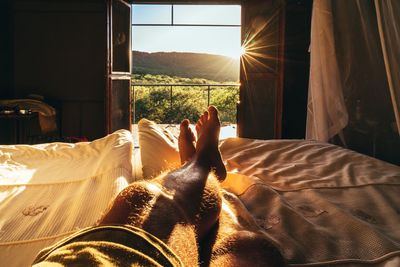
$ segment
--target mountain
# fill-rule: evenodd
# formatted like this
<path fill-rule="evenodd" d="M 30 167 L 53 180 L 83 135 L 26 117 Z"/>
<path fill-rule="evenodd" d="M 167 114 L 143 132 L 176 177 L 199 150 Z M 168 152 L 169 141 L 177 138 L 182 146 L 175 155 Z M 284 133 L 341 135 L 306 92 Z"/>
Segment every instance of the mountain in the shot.
<path fill-rule="evenodd" d="M 228 81 L 235 82 L 239 80 L 239 61 L 228 57 L 218 55 L 195 53 L 167 52 L 160 52 L 150 53 L 138 51 L 132 51 L 132 73 L 137 74 L 162 74 L 171 76 L 175 76 L 191 78 L 202 78 L 222 82 L 226 82 Z"/>

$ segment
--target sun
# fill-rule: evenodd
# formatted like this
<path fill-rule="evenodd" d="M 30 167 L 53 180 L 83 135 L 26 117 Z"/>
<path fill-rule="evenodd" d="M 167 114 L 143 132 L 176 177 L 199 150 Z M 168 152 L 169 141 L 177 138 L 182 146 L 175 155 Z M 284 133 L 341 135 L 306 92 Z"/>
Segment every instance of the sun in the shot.
<path fill-rule="evenodd" d="M 230 57 L 234 59 L 239 59 L 246 54 L 246 50 L 245 47 L 241 46 L 231 50 L 229 54 L 229 58 Z"/>
<path fill-rule="evenodd" d="M 245 55 L 246 53 L 246 48 L 243 46 L 241 46 L 239 50 L 239 57 L 241 57 Z"/>

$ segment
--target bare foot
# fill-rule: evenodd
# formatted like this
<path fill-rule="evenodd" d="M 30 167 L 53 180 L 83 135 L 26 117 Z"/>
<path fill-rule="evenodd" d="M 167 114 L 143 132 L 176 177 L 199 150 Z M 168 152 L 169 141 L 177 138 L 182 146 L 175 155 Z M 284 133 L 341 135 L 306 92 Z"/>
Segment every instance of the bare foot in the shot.
<path fill-rule="evenodd" d="M 181 162 L 182 165 L 191 159 L 194 155 L 196 151 L 195 146 L 195 137 L 192 131 L 189 127 L 189 120 L 186 119 L 181 122 L 180 127 L 180 131 L 178 139 L 178 145 Z"/>
<path fill-rule="evenodd" d="M 221 155 L 218 148 L 219 135 L 220 131 L 220 122 L 217 109 L 213 106 L 209 106 L 208 111 L 206 111 L 202 114 L 196 125 L 197 136 L 196 153 L 200 160 L 208 161 L 210 165 L 212 170 L 214 170 L 217 177 L 220 181 L 224 180 L 226 177 L 226 170 L 222 160 Z"/>

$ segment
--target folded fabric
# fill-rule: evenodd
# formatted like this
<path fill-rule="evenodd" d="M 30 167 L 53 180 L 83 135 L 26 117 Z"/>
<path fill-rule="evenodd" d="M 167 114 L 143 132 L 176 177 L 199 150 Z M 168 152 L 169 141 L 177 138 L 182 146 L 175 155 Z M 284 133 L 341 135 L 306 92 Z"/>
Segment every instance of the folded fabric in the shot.
<path fill-rule="evenodd" d="M 30 110 L 33 112 L 39 112 L 39 122 L 42 133 L 48 133 L 53 132 L 57 130 L 56 117 L 56 110 L 51 106 L 41 101 L 30 99 L 12 99 L 10 100 L 0 100 L 0 105 L 13 106 L 18 106 L 19 109 L 23 109 Z"/>
<path fill-rule="evenodd" d="M 330 144 L 300 140 L 259 140 L 240 138 L 229 138 L 219 146 L 229 174 L 221 186 L 226 190 L 235 194 L 253 217 L 259 228 L 281 251 L 291 266 L 324 266 L 332 264 L 339 266 L 359 266 L 365 264 L 369 266 L 399 266 L 400 260 L 400 236 L 399 228 L 400 218 L 398 211 L 400 204 L 400 167 L 383 162 Z M 148 140 L 147 144 L 141 147 L 141 154 L 149 157 L 142 159 L 153 174 L 157 174 L 168 166 L 179 163 L 176 141 L 171 141 L 169 136 L 156 125 L 147 121 L 144 129 L 147 134 L 142 140 Z M 158 161 L 161 155 L 166 155 L 166 161 Z M 147 149 L 151 149 L 151 155 Z"/>
<path fill-rule="evenodd" d="M 156 176 L 166 170 L 173 169 L 180 166 L 180 161 L 177 138 L 168 130 L 162 128 L 154 122 L 146 119 L 141 119 L 138 123 L 138 134 L 141 157 L 143 176 L 144 179 L 148 179 Z"/>
<path fill-rule="evenodd" d="M 170 267 L 183 265 L 179 258 L 162 241 L 144 230 L 132 226 L 112 225 L 107 226 L 100 226 L 84 229 L 74 234 L 52 246 L 40 252 L 34 262 L 34 266 L 42 266 L 48 264 L 57 264 L 65 266 L 92 266 L 96 265 L 109 266 L 161 266 Z"/>
<path fill-rule="evenodd" d="M 131 132 L 124 130 L 120 130 L 101 139 L 93 141 L 74 144 L 62 143 L 53 143 L 30 146 L 24 145 L 18 145 L 0 146 L 0 257 L 7 266 L 28 266 L 39 251 L 44 247 L 82 228 L 94 225 L 116 195 L 132 181 L 132 154 L 133 142 Z"/>
<path fill-rule="evenodd" d="M 257 140 L 237 138 L 225 141 L 220 148 L 228 170 L 239 174 L 228 176 L 222 186 L 236 194 L 264 232 L 280 249 L 284 256 L 292 266 L 359 266 L 363 264 L 370 266 L 399 266 L 400 244 L 400 217 L 399 213 L 400 199 L 400 167 L 329 144 L 302 140 Z"/>
<path fill-rule="evenodd" d="M 138 133 L 143 175 L 143 178 L 148 179 L 158 175 L 159 174 L 164 171 L 174 169 L 181 165 L 178 147 L 178 142 L 177 138 L 179 134 L 179 125 L 175 125 L 171 128 L 164 127 L 152 121 L 145 119 L 141 119 L 138 124 Z M 232 135 L 235 127 L 229 126 L 221 128 L 220 140 L 226 139 L 226 135 Z M 190 125 L 192 131 L 196 136 L 195 126 Z"/>

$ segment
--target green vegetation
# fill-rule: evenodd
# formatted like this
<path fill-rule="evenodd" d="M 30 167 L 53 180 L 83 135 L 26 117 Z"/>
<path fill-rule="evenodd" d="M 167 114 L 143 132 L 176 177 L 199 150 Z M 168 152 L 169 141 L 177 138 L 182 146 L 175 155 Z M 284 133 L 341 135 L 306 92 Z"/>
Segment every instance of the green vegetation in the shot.
<path fill-rule="evenodd" d="M 166 75 L 138 74 L 133 74 L 132 79 L 132 84 L 183 84 L 186 86 L 172 86 L 172 95 L 171 92 L 171 86 L 135 86 L 133 94 L 135 99 L 134 104 L 134 118 L 136 123 L 142 118 L 146 118 L 154 121 L 158 123 L 171 123 L 176 124 L 181 122 L 184 118 L 188 118 L 192 123 L 197 121 L 200 115 L 207 106 L 208 98 L 208 86 L 190 86 L 196 84 L 213 84 L 210 88 L 210 104 L 216 106 L 219 110 L 222 123 L 236 123 L 236 104 L 239 98 L 239 86 L 219 86 L 221 85 L 234 83 L 222 83 L 200 78 L 191 78 L 173 77 Z"/>
<path fill-rule="evenodd" d="M 198 53 L 168 52 L 159 52 L 151 53 L 136 51 L 132 51 L 132 73 L 137 74 L 151 74 L 156 76 L 160 74 L 174 76 L 193 78 L 202 78 L 222 82 L 239 80 L 239 61 L 231 58 L 219 55 L 214 55 Z"/>

